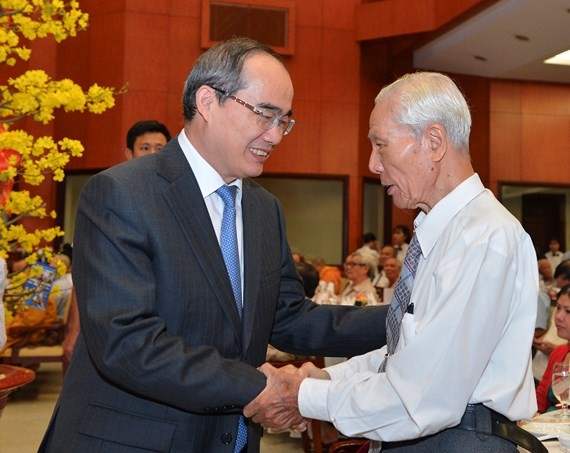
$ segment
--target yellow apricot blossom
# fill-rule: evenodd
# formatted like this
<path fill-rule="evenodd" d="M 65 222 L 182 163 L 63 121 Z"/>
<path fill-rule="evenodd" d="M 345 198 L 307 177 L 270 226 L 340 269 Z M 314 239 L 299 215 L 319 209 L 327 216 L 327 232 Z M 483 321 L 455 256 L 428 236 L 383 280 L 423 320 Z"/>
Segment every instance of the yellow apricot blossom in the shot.
<path fill-rule="evenodd" d="M 53 120 L 56 111 L 102 113 L 115 105 L 115 96 L 124 92 L 125 88 L 117 89 L 105 87 L 95 84 L 85 89 L 69 79 L 54 80 L 43 70 L 34 68 L 0 83 L 0 257 L 7 258 L 10 252 L 21 251 L 26 255 L 26 263 L 31 266 L 41 258 L 47 262 L 55 255 L 48 245 L 64 234 L 60 227 L 45 228 L 28 231 L 20 220 L 30 217 L 56 219 L 56 211 L 46 209 L 46 204 L 41 197 L 21 188 L 20 181 L 29 185 L 40 185 L 48 175 L 56 182 L 63 181 L 65 176 L 64 169 L 71 157 L 80 157 L 84 151 L 83 145 L 77 140 L 65 137 L 57 140 L 49 136 L 36 138 L 15 126 L 19 120 L 30 117 L 39 122 L 46 124 Z M 0 0 L 0 64 L 14 65 L 17 60 L 29 60 L 31 53 L 29 42 L 39 38 L 52 37 L 57 43 L 88 27 L 88 15 L 80 10 L 79 2 L 75 0 Z M 10 276 L 10 286 L 5 290 L 4 303 L 7 309 L 6 319 L 10 319 L 11 313 L 29 294 L 24 286 L 26 279 L 30 274 L 23 273 Z"/>

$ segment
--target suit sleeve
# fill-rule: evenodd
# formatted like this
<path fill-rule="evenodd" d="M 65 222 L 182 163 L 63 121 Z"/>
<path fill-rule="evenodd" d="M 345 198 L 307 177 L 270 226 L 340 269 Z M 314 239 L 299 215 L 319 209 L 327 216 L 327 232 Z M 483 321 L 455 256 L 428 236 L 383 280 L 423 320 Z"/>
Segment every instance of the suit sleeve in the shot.
<path fill-rule="evenodd" d="M 386 324 L 385 320 L 388 306 L 379 306 L 363 307 L 319 305 L 304 297 L 302 282 L 297 272 L 286 238 L 284 216 L 279 202 L 276 201 L 281 228 L 281 251 L 282 261 L 279 297 L 271 341 L 272 345 L 282 350 L 296 354 L 347 357 L 358 355 L 383 347 L 386 341 Z"/>

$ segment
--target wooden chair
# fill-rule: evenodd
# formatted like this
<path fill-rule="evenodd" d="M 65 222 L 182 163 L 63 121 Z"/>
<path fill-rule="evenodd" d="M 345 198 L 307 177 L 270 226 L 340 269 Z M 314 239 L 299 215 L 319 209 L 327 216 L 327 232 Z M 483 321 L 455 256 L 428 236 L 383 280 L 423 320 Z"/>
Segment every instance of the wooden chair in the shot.
<path fill-rule="evenodd" d="M 301 437 L 304 451 L 306 453 L 323 453 L 323 444 L 321 434 L 321 424 L 319 420 L 310 420 L 312 435 L 312 441 L 309 435 L 308 431 L 303 432 Z M 268 363 L 277 368 L 288 365 L 292 365 L 296 367 L 300 367 L 307 362 L 311 362 L 320 368 L 324 368 L 324 357 L 309 357 L 305 359 L 285 361 L 271 361 Z"/>
<path fill-rule="evenodd" d="M 63 370 L 65 358 L 62 343 L 66 334 L 69 315 L 69 310 L 71 303 L 71 297 L 69 297 L 64 313 L 63 319 L 51 324 L 44 324 L 32 326 L 20 326 L 9 328 L 9 332 L 20 339 L 4 351 L 0 357 L 0 363 L 8 365 L 37 369 L 42 362 L 62 362 L 62 372 Z M 40 331 L 44 331 L 43 340 L 39 343 L 31 343 L 29 339 Z"/>
<path fill-rule="evenodd" d="M 327 453 L 355 453 L 359 451 L 359 449 L 363 447 L 368 441 L 364 439 L 350 439 L 346 440 L 338 441 L 330 445 Z"/>

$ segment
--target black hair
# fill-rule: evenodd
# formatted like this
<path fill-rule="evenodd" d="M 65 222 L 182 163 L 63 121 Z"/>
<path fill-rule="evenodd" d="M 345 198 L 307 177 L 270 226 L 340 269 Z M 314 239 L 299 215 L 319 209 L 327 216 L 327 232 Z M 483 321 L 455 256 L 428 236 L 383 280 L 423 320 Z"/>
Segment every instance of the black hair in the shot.
<path fill-rule="evenodd" d="M 396 225 L 393 230 L 393 232 L 401 232 L 403 233 L 405 237 L 404 242 L 408 244 L 411 240 L 411 233 L 409 227 L 405 225 L 401 224 L 400 225 Z"/>
<path fill-rule="evenodd" d="M 371 232 L 367 232 L 369 233 L 365 233 L 362 238 L 363 244 L 364 244 L 375 241 L 377 239 L 375 234 Z"/>
<path fill-rule="evenodd" d="M 262 53 L 268 54 L 281 62 L 281 57 L 269 47 L 249 38 L 240 37 L 220 42 L 212 47 L 199 57 L 192 69 L 185 83 L 182 100 L 184 120 L 189 121 L 195 116 L 197 108 L 196 103 L 196 93 L 201 86 L 206 85 L 222 90 L 228 95 L 232 95 L 236 92 L 246 87 L 248 82 L 243 75 L 243 67 L 246 60 L 252 55 Z M 217 97 L 220 105 L 228 99 L 218 92 Z"/>
<path fill-rule="evenodd" d="M 570 291 L 570 284 L 566 284 L 568 285 L 563 286 L 558 293 L 556 298 L 557 302 L 559 300 L 561 296 L 568 295 L 569 295 Z"/>
<path fill-rule="evenodd" d="M 568 259 L 563 261 L 556 267 L 553 278 L 556 279 L 559 277 L 561 277 L 566 280 L 570 280 L 570 259 Z"/>
<path fill-rule="evenodd" d="M 305 262 L 300 262 L 296 264 L 297 270 L 302 279 L 303 283 L 304 290 L 306 297 L 312 298 L 314 295 L 320 279 L 319 274 L 315 268 L 311 265 Z"/>
<path fill-rule="evenodd" d="M 134 151 L 134 145 L 137 138 L 147 133 L 162 133 L 165 137 L 167 141 L 170 141 L 171 137 L 170 133 L 167 127 L 163 124 L 155 120 L 144 120 L 136 123 L 131 127 L 127 133 L 126 140 L 126 145 L 129 150 Z"/>

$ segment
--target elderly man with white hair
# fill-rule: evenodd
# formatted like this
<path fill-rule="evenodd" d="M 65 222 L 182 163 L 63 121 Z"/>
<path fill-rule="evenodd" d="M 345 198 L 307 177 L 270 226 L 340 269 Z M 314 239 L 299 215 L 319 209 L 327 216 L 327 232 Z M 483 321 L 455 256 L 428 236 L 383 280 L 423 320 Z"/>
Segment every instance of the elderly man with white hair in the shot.
<path fill-rule="evenodd" d="M 377 274 L 378 260 L 373 254 L 364 250 L 360 249 L 347 257 L 344 263 L 344 269 L 346 277 L 351 281 L 341 294 L 341 298 L 354 298 L 356 304 L 369 305 L 379 304 L 381 302 L 377 294 L 376 289 L 372 283 Z"/>

